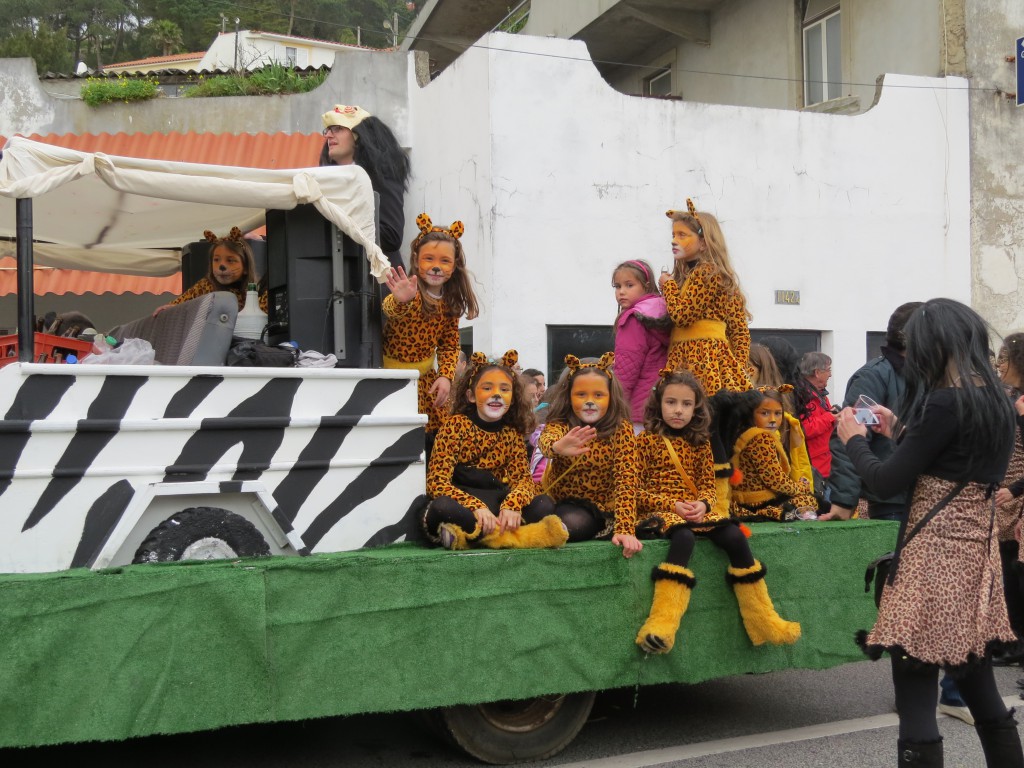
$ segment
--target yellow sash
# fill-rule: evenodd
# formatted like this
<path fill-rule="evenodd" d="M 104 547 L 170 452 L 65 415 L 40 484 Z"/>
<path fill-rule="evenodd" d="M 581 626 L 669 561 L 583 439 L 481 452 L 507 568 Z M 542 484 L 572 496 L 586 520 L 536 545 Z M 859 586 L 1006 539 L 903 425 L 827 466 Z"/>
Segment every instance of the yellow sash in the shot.
<path fill-rule="evenodd" d="M 671 460 L 675 467 L 682 481 L 686 491 L 689 495 L 689 501 L 698 501 L 698 490 L 690 477 L 684 470 L 680 460 L 670 440 L 667 436 L 662 436 Z"/>
<path fill-rule="evenodd" d="M 726 332 L 726 325 L 723 321 L 709 320 L 699 320 L 687 326 L 674 326 L 671 335 L 671 343 L 676 344 L 686 341 L 698 339 L 711 339 L 727 341 Z"/>
<path fill-rule="evenodd" d="M 417 370 L 421 376 L 434 369 L 435 361 L 434 356 L 415 362 L 406 362 L 384 355 L 382 367 L 386 369 L 394 369 Z"/>

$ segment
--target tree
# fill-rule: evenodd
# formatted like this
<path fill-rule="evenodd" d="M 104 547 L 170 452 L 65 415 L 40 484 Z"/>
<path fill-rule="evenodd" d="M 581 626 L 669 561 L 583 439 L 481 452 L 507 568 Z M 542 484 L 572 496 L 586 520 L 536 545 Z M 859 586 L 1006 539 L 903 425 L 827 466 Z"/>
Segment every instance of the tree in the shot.
<path fill-rule="evenodd" d="M 146 26 L 146 32 L 153 42 L 162 51 L 161 55 L 167 56 L 182 50 L 183 36 L 181 28 L 171 20 L 161 19 L 153 22 Z"/>

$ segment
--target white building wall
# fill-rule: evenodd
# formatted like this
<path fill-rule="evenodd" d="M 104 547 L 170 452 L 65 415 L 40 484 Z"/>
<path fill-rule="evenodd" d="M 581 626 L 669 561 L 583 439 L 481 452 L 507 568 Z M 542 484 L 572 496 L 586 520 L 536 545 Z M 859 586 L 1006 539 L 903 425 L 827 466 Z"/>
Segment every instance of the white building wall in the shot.
<path fill-rule="evenodd" d="M 585 62 L 586 47 L 573 41 L 492 34 L 411 99 L 415 175 L 406 208 L 411 220 L 420 209 L 447 223 L 457 216 L 467 223 L 465 242 L 471 267 L 481 282 L 482 315 L 474 324 L 476 349 L 498 353 L 515 346 L 525 367 L 546 364 L 546 324 L 610 325 L 616 313 L 609 281 L 614 265 L 628 258 L 648 258 L 656 268 L 670 264 L 670 226 L 663 211 L 684 206 L 687 195 L 720 218 L 757 327 L 823 330 L 823 350 L 834 358 L 833 388 L 839 397 L 849 375 L 865 361 L 865 332 L 884 330 L 890 311 L 903 302 L 942 295 L 970 301 L 968 123 L 965 81 L 891 76 L 877 106 L 863 115 L 847 116 L 643 99 L 617 93 Z M 775 305 L 774 290 L 800 290 L 800 306 Z"/>

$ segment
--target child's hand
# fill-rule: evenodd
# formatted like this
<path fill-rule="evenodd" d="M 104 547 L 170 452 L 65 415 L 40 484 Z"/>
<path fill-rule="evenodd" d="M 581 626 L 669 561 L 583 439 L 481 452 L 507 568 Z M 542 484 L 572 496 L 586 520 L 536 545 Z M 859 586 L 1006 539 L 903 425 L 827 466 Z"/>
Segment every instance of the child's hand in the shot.
<path fill-rule="evenodd" d="M 1015 498 L 1008 488 L 1003 487 L 998 489 L 995 494 L 994 499 L 996 504 L 1001 506 L 1010 502 Z"/>
<path fill-rule="evenodd" d="M 451 381 L 446 377 L 438 377 L 429 390 L 429 394 L 434 397 L 434 407 L 439 408 L 445 404 L 450 393 L 451 385 Z"/>
<path fill-rule="evenodd" d="M 493 532 L 498 525 L 498 520 L 492 512 L 486 508 L 481 508 L 474 511 L 474 515 L 479 523 L 481 528 L 481 536 L 487 535 Z"/>
<path fill-rule="evenodd" d="M 563 456 L 578 456 L 589 452 L 590 448 L 587 444 L 596 437 L 597 431 L 594 427 L 588 426 L 572 427 L 561 439 L 552 444 L 552 447 L 557 454 Z"/>
<path fill-rule="evenodd" d="M 522 516 L 520 512 L 508 509 L 501 509 L 497 519 L 500 532 L 509 531 L 514 531 L 518 529 L 522 523 Z"/>
<path fill-rule="evenodd" d="M 386 283 L 389 289 L 399 303 L 406 303 L 412 300 L 415 296 L 418 290 L 416 276 L 408 277 L 405 272 L 404 267 L 399 266 L 390 270 L 387 275 Z"/>
<path fill-rule="evenodd" d="M 152 314 L 152 317 L 156 317 L 157 315 L 175 305 L 171 304 L 166 304 L 155 308 Z"/>
<path fill-rule="evenodd" d="M 675 506 L 677 514 L 688 522 L 695 523 L 703 522 L 707 509 L 705 504 L 700 501 L 690 502 L 678 501 Z"/>
<path fill-rule="evenodd" d="M 643 544 L 635 535 L 623 534 L 614 534 L 611 541 L 614 545 L 622 547 L 623 551 L 623 556 L 628 559 L 642 550 Z"/>

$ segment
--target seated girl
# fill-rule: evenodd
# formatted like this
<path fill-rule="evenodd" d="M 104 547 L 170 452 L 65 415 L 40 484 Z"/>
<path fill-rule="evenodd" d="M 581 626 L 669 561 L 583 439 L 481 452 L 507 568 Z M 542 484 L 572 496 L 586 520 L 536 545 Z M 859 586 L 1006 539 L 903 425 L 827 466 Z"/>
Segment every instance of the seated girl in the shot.
<path fill-rule="evenodd" d="M 726 579 L 732 585 L 747 634 L 753 644 L 792 644 L 800 637 L 800 624 L 780 619 L 767 592 L 764 566 L 754 558 L 741 527 L 716 508 L 716 492 L 710 436 L 711 415 L 706 395 L 691 372 L 663 369 L 645 407 L 645 430 L 637 438 L 639 472 L 644 481 L 637 493 L 637 534 L 642 538 L 668 538 L 670 543 L 665 561 L 653 569 L 654 597 L 649 616 L 637 635 L 636 642 L 647 653 L 666 653 L 672 649 L 680 622 L 697 581 L 692 571 L 687 568 L 698 535 L 709 539 L 725 552 L 730 561 Z"/>
<path fill-rule="evenodd" d="M 787 521 L 797 519 L 812 519 L 816 516 L 817 502 L 813 495 L 811 483 L 803 473 L 805 467 L 793 467 L 781 441 L 780 430 L 785 418 L 782 395 L 792 389 L 788 384 L 776 389 L 763 388 L 741 393 L 729 393 L 723 404 L 724 432 L 727 443 L 733 446 L 732 463 L 734 470 L 730 515 L 741 520 Z"/>
<path fill-rule="evenodd" d="M 629 557 L 643 548 L 634 532 L 637 474 L 635 444 L 630 408 L 617 381 L 610 372 L 614 359 L 614 353 L 606 353 L 596 364 L 583 364 L 574 355 L 566 355 L 569 375 L 556 386 L 548 411 L 547 421 L 539 439 L 539 449 L 549 459 L 542 486 L 557 502 L 556 512 L 569 529 L 569 542 L 593 539 L 611 539 L 612 543 L 622 547 L 624 556 Z"/>
<path fill-rule="evenodd" d="M 203 235 L 211 245 L 209 253 L 210 261 L 208 274 L 199 280 L 170 303 L 157 308 L 154 312 L 154 316 L 167 308 L 204 295 L 218 291 L 229 291 L 235 295 L 240 310 L 245 306 L 248 284 L 258 282 L 252 249 L 238 227 L 233 227 L 227 237 L 218 238 L 213 232 L 206 230 Z M 264 286 L 258 293 L 260 310 L 267 311 L 267 294 Z"/>
<path fill-rule="evenodd" d="M 519 358 L 515 350 L 509 350 L 500 361 L 490 361 L 481 353 L 474 353 L 465 373 L 456 383 L 452 413 L 440 426 L 430 458 L 425 489 L 431 500 L 421 520 L 428 539 L 449 549 L 462 550 L 474 545 L 489 548 L 558 547 L 566 543 L 567 531 L 554 512 L 554 501 L 539 493 L 530 475 L 525 440 L 526 429 L 532 425 L 532 403 L 524 396 L 518 376 L 512 371 Z"/>

